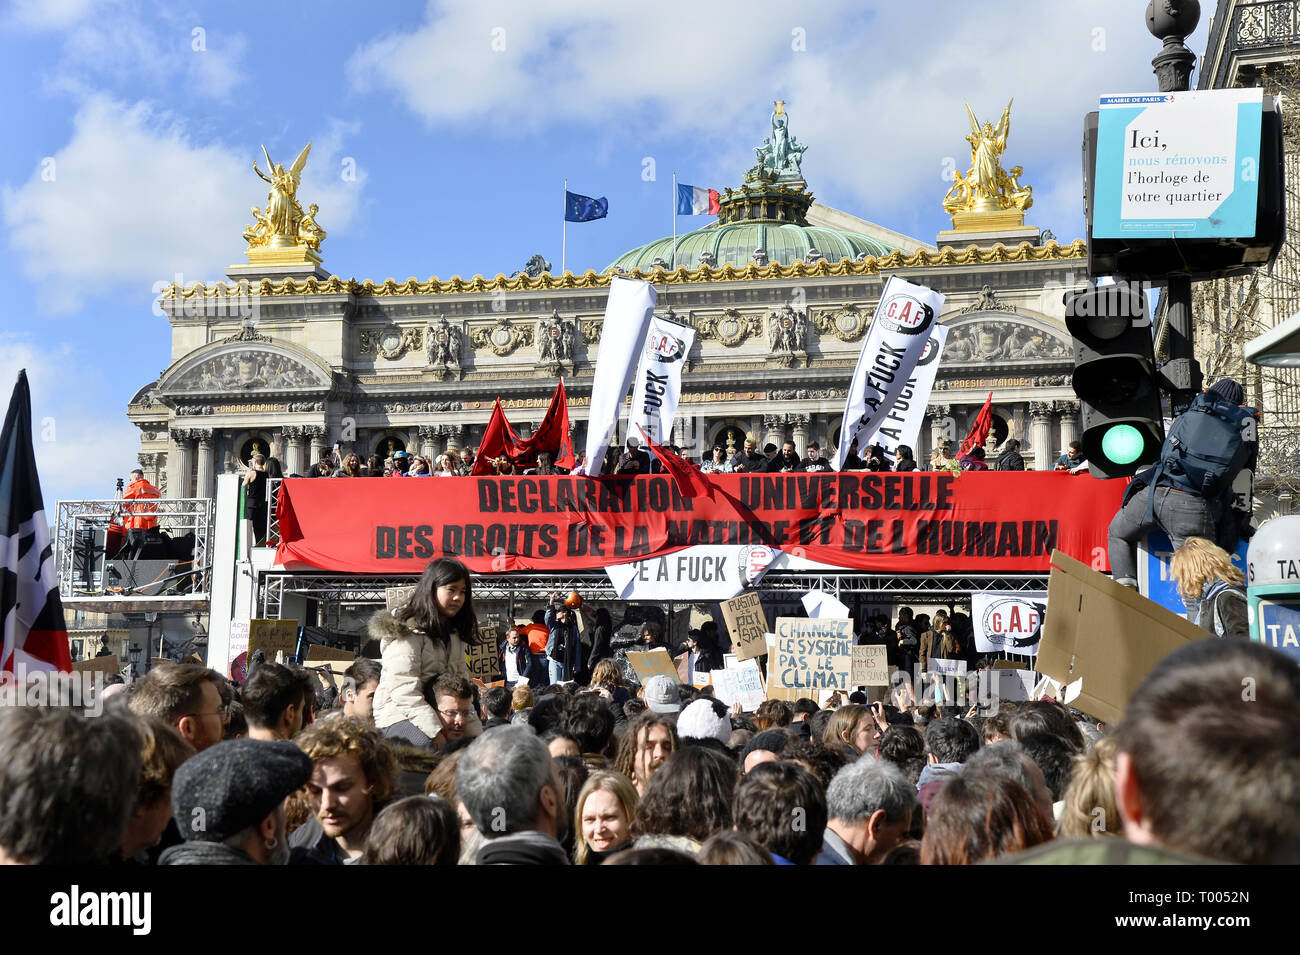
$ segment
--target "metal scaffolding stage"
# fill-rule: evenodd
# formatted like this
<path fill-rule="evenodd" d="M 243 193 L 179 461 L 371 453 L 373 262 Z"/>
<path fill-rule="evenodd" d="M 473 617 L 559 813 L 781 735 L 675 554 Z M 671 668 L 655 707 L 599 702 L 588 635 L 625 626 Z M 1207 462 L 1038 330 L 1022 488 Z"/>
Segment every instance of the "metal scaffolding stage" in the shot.
<path fill-rule="evenodd" d="M 945 603 L 962 603 L 971 593 L 991 591 L 1023 592 L 1046 591 L 1048 574 L 986 576 L 968 575 L 885 575 L 846 571 L 773 571 L 766 573 L 757 589 L 761 594 L 792 595 L 820 589 L 843 600 L 856 595 Z M 268 573 L 261 576 L 259 603 L 262 618 L 279 619 L 284 597 L 294 595 L 325 602 L 384 605 L 387 588 L 413 586 L 419 575 L 391 576 L 339 575 L 300 573 Z M 578 572 L 565 574 L 519 573 L 473 576 L 474 597 L 479 600 L 544 601 L 551 593 L 576 590 L 588 601 L 609 601 L 619 599 L 607 575 L 601 571 Z M 680 604 L 707 602 L 684 600 Z"/>
<path fill-rule="evenodd" d="M 206 609 L 211 585 L 211 568 L 215 504 L 212 498 L 162 498 L 144 503 L 116 499 L 61 501 L 57 504 L 54 546 L 60 596 L 65 603 L 100 612 L 191 610 Z M 114 556 L 106 553 L 108 528 L 122 519 L 124 502 L 138 508 L 149 507 L 144 516 L 156 518 L 158 528 L 174 540 L 193 534 L 193 552 L 188 560 L 166 560 L 177 569 L 169 576 L 133 586 L 107 587 L 104 567 Z M 174 582 L 182 585 L 184 593 L 143 594 L 144 587 Z"/>

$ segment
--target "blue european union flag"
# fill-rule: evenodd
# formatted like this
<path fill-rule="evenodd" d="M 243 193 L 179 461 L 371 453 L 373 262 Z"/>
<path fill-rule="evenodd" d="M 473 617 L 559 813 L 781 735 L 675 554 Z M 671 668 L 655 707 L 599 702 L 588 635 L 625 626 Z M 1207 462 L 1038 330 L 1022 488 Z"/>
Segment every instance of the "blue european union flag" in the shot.
<path fill-rule="evenodd" d="M 566 200 L 565 217 L 566 221 L 579 222 L 590 221 L 606 217 L 608 210 L 608 200 L 604 197 L 596 199 L 566 191 Z"/>

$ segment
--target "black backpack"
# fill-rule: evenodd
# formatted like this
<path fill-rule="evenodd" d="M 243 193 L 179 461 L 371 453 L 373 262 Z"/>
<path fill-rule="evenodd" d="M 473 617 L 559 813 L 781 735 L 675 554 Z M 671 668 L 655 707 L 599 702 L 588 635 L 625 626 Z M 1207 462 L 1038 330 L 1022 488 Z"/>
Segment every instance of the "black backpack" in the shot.
<path fill-rule="evenodd" d="M 1230 490 L 1232 483 L 1253 452 L 1257 442 L 1256 409 L 1234 405 L 1209 392 L 1204 392 L 1196 396 L 1190 408 L 1173 422 L 1162 448 L 1159 464 L 1152 485 L 1169 484 L 1211 500 Z"/>

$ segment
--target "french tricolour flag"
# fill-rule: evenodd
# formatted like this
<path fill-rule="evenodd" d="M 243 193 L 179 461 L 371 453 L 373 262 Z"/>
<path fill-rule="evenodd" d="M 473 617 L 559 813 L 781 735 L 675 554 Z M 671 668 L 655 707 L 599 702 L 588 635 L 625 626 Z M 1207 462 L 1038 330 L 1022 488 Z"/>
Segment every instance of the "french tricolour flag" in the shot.
<path fill-rule="evenodd" d="M 716 190 L 698 187 L 679 183 L 677 187 L 677 214 L 682 215 L 718 215 L 720 207 L 719 203 L 720 195 Z"/>

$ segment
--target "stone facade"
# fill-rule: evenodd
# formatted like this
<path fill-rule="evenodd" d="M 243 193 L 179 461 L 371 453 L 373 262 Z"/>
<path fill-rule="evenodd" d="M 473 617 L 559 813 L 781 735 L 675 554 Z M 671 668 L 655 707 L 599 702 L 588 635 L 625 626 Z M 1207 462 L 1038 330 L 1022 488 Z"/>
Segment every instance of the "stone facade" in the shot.
<path fill-rule="evenodd" d="M 254 284 L 236 314 L 228 301 L 239 287 L 175 289 L 161 301 L 172 328 L 172 364 L 136 394 L 127 414 L 141 429 L 140 464 L 170 496 L 213 494 L 216 473 L 235 471 L 254 449 L 279 457 L 287 474 L 300 473 L 335 443 L 362 456 L 403 448 L 434 454 L 477 444 L 497 396 L 521 433 L 537 426 L 560 374 L 564 376 L 574 431 L 583 434 L 608 285 L 588 272 L 579 288 L 573 276 L 540 280 L 358 283 Z M 990 390 L 994 393 L 995 430 L 990 445 L 1019 437 L 1030 465 L 1048 469 L 1077 428 L 1077 406 L 1070 386 L 1071 344 L 1063 323 L 1062 291 L 1082 281 L 1082 244 L 1037 250 L 915 253 L 910 267 L 899 253 L 873 263 L 664 272 L 644 276 L 658 286 L 660 315 L 695 327 L 698 337 L 687 364 L 674 439 L 698 457 L 717 440 L 738 445 L 749 431 L 763 442 L 793 439 L 802 454 L 809 440 L 834 448 L 850 376 L 888 271 L 934 288 L 947 297 L 941 320 L 951 329 L 934 392 L 932 414 L 914 449 L 923 462 L 935 441 L 963 437 Z"/>

